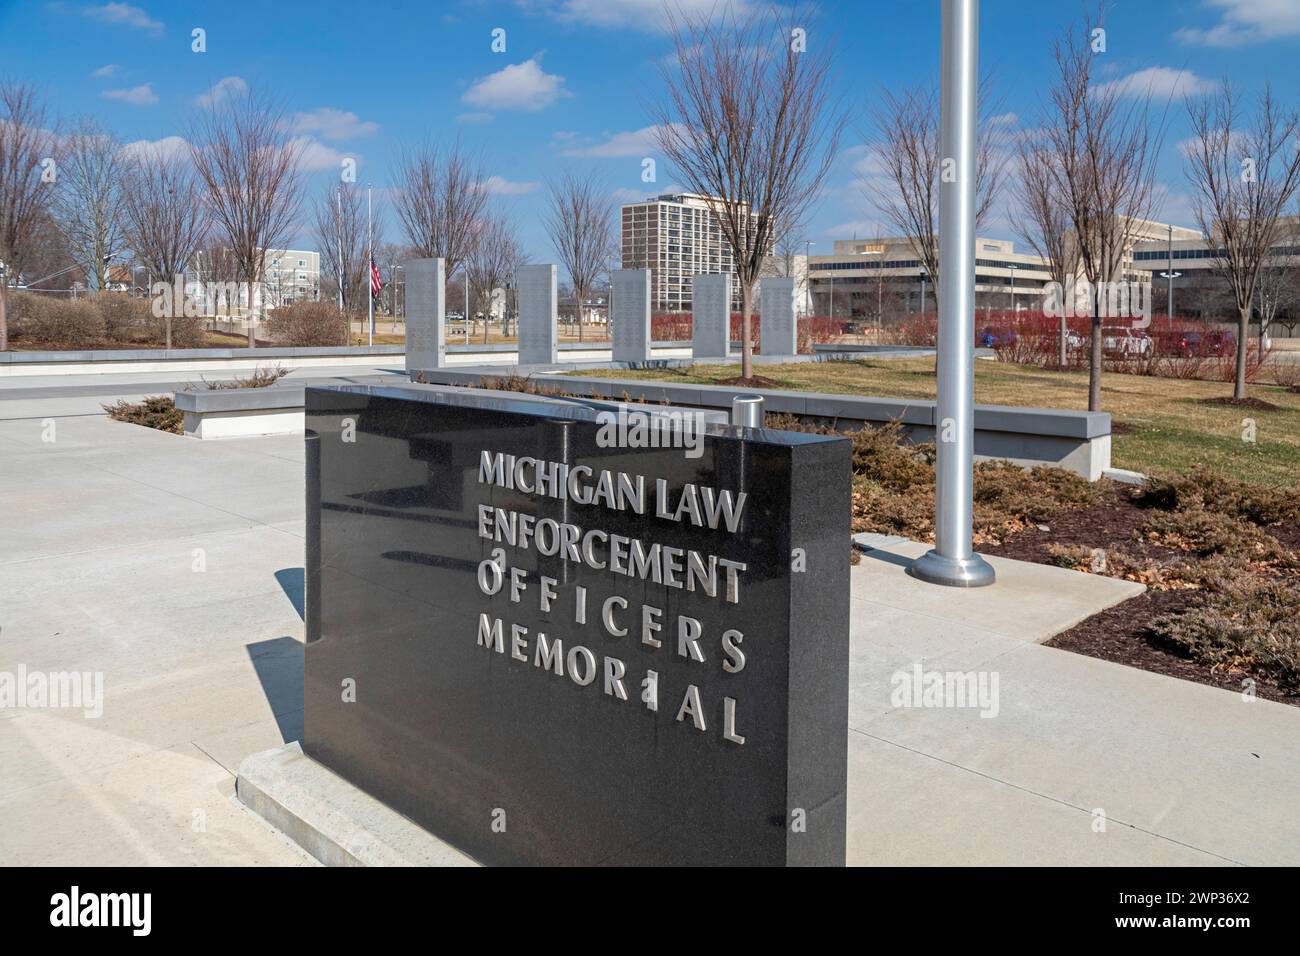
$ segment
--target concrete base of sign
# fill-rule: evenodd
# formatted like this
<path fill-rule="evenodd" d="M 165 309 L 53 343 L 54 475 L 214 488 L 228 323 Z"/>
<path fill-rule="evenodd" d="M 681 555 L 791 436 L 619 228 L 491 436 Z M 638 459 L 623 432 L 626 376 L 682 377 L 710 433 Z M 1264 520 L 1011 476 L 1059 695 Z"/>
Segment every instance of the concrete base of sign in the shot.
<path fill-rule="evenodd" d="M 251 755 L 240 763 L 235 790 L 242 803 L 327 866 L 474 866 L 473 860 L 302 753 L 300 745 L 296 743 Z"/>

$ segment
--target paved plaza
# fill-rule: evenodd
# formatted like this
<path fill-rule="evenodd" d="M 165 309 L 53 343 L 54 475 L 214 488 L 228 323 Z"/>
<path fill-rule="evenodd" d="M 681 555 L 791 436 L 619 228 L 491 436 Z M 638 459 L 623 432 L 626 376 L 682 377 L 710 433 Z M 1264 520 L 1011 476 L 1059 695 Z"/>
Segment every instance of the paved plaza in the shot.
<path fill-rule="evenodd" d="M 39 708 L 0 712 L 0 864 L 314 865 L 314 860 L 233 799 L 234 773 L 243 757 L 299 738 L 302 722 L 303 447 L 297 436 L 200 441 L 110 421 L 99 410 L 100 402 L 165 390 L 159 377 L 65 376 L 59 382 L 0 380 L 0 671 L 90 671 L 104 674 L 103 715 Z M 920 584 L 902 570 L 921 546 L 903 541 L 868 553 L 852 573 L 848 862 L 863 864 L 1300 864 L 1300 821 L 1285 810 L 1300 787 L 1300 709 L 1043 647 L 1038 641 L 1131 594 L 1134 586 L 1053 568 L 994 559 L 1000 582 L 989 590 L 960 592 Z M 999 692 L 995 716 L 971 707 L 896 707 L 891 700 L 898 672 L 996 673 Z M 372 375 L 381 370 L 350 368 L 341 375 Z M 312 380 L 327 379 L 333 370 L 312 369 Z"/>

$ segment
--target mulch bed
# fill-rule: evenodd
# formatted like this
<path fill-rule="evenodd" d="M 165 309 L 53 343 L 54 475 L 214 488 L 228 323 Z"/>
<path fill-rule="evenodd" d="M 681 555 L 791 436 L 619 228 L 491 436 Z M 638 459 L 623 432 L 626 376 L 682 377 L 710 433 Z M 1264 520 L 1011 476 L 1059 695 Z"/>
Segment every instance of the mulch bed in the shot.
<path fill-rule="evenodd" d="M 714 384 L 747 388 L 756 388 L 779 389 L 783 388 L 782 383 L 763 376 L 755 375 L 748 378 L 736 377 L 719 381 Z"/>
<path fill-rule="evenodd" d="M 1252 397 L 1237 399 L 1229 397 L 1217 397 L 1200 399 L 1197 404 L 1216 406 L 1237 407 L 1260 411 L 1279 411 L 1282 407 L 1268 401 Z"/>
<path fill-rule="evenodd" d="M 1215 670 L 1145 632 L 1147 624 L 1158 615 L 1184 607 L 1201 599 L 1199 591 L 1181 589 L 1161 591 L 1151 590 L 1097 614 L 1049 640 L 1046 645 L 1162 674 L 1240 692 L 1245 673 Z M 1115 486 L 1113 502 L 1060 513 L 1041 526 L 1032 526 L 996 546 L 979 546 L 980 552 L 1038 563 L 1055 564 L 1048 547 L 1054 544 L 1107 549 L 1117 547 L 1158 560 L 1173 559 L 1182 552 L 1139 540 L 1137 533 L 1149 513 L 1133 502 L 1131 488 Z M 1300 692 L 1281 688 L 1273 681 L 1254 675 L 1257 697 L 1300 706 Z M 1267 529 L 1281 544 L 1293 548 L 1300 544 L 1300 525 L 1289 523 Z"/>

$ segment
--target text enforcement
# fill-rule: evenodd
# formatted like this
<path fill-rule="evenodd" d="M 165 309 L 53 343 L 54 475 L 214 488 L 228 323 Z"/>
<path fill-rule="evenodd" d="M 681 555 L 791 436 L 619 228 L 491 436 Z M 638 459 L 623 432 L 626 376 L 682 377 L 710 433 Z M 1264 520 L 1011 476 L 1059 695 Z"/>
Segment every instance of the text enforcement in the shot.
<path fill-rule="evenodd" d="M 562 560 L 674 588 L 702 592 L 711 597 L 719 596 L 720 570 L 725 576 L 724 600 L 729 603 L 739 603 L 739 572 L 747 570 L 747 564 L 690 549 L 655 543 L 647 544 L 639 539 L 595 529 L 584 529 L 574 524 L 480 504 L 478 508 L 477 534 L 480 538 L 527 550 L 531 546 L 544 556 L 559 556 Z"/>

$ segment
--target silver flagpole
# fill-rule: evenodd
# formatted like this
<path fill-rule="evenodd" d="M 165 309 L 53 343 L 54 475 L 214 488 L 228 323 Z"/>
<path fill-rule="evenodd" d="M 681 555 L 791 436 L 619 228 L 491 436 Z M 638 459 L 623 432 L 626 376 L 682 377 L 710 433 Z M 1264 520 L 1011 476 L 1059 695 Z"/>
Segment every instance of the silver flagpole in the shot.
<path fill-rule="evenodd" d="M 978 0 L 942 0 L 941 53 L 941 118 L 939 327 L 937 347 L 936 460 L 936 547 L 912 563 L 913 575 L 931 583 L 961 587 L 977 587 L 992 584 L 996 578 L 992 567 L 972 551 L 973 415 L 973 320 L 975 304 L 975 229 L 978 102 Z"/>
<path fill-rule="evenodd" d="M 368 232 L 366 274 L 366 286 L 368 305 L 368 344 L 373 347 L 374 341 L 374 314 L 373 275 L 372 271 L 373 263 L 373 239 L 371 209 L 371 184 L 367 184 L 367 228 Z"/>
<path fill-rule="evenodd" d="M 336 232 L 336 245 L 338 256 L 337 268 L 338 298 L 338 306 L 340 311 L 344 311 L 344 274 L 342 240 L 341 186 L 339 186 L 336 193 L 337 205 Z"/>

